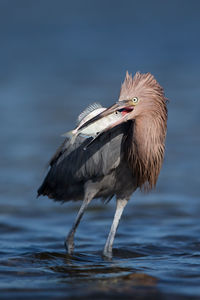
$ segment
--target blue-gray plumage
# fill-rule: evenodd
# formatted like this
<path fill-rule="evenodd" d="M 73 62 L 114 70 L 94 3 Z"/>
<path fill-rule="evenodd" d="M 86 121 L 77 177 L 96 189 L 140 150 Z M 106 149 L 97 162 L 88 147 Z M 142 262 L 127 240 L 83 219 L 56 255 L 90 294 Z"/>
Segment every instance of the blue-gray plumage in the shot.
<path fill-rule="evenodd" d="M 130 181 L 123 182 L 124 175 L 129 176 L 131 180 L 131 191 L 133 190 L 132 185 L 134 179 L 130 168 L 128 168 L 127 162 L 124 158 L 123 143 L 125 141 L 127 130 L 131 123 L 125 123 L 114 128 L 98 138 L 91 146 L 84 150 L 84 146 L 88 143 L 88 139 L 80 136 L 77 137 L 75 142 L 71 145 L 67 138 L 50 162 L 51 168 L 44 182 L 38 191 L 39 194 L 45 195 L 58 201 L 81 200 L 84 196 L 84 185 L 89 181 L 97 184 L 95 198 L 110 198 L 112 195 L 123 196 L 128 193 L 128 189 L 127 185 Z"/>
<path fill-rule="evenodd" d="M 38 195 L 45 195 L 57 201 L 83 200 L 82 204 L 74 224 L 66 239 L 66 246 L 69 253 L 72 253 L 74 248 L 74 235 L 84 211 L 92 199 L 97 198 L 101 198 L 105 200 L 109 200 L 114 196 L 116 196 L 117 203 L 115 215 L 107 241 L 105 245 L 103 254 L 108 257 L 112 257 L 112 246 L 119 221 L 124 208 L 129 200 L 131 195 L 138 187 L 141 188 L 151 189 L 156 183 L 162 163 L 164 154 L 164 146 L 166 131 L 167 109 L 163 90 L 151 74 L 143 74 L 137 73 L 133 79 L 128 73 L 122 86 L 119 100 L 122 104 L 115 105 L 94 118 L 100 118 L 108 113 L 118 110 L 122 107 L 126 109 L 125 118 L 114 127 L 100 135 L 85 151 L 84 149 L 90 139 L 78 135 L 72 144 L 68 138 L 67 138 L 50 161 L 50 169 L 40 188 L 38 190 Z"/>

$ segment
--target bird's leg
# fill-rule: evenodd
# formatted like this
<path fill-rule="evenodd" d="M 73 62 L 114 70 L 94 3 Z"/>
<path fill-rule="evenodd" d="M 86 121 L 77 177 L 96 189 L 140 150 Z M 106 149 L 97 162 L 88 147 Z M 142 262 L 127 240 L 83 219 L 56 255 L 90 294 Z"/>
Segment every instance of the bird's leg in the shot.
<path fill-rule="evenodd" d="M 69 254 L 72 254 L 74 249 L 74 235 L 82 217 L 84 213 L 84 212 L 89 204 L 93 198 L 95 196 L 96 192 L 88 191 L 89 189 L 85 192 L 85 196 L 83 201 L 76 218 L 74 223 L 70 231 L 67 236 L 66 240 L 65 241 L 65 246 Z"/>
<path fill-rule="evenodd" d="M 121 216 L 126 205 L 128 201 L 127 199 L 117 199 L 116 205 L 116 209 L 115 214 L 111 228 L 105 245 L 103 253 L 104 256 L 110 258 L 112 257 L 112 248 L 116 232 Z"/>

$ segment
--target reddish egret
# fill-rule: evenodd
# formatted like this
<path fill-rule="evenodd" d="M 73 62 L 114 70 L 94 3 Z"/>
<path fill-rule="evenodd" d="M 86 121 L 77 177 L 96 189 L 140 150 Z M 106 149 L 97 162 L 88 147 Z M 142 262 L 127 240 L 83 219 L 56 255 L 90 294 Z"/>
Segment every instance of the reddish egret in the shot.
<path fill-rule="evenodd" d="M 167 127 L 167 111 L 166 100 L 163 89 L 156 80 L 150 73 L 142 74 L 138 72 L 133 78 L 127 72 L 124 83 L 122 85 L 118 102 L 91 120 L 97 119 L 123 108 L 129 111 L 121 121 L 115 126 L 102 134 L 85 150 L 84 149 L 89 140 L 81 136 L 77 136 L 74 143 L 70 144 L 68 139 L 65 140 L 50 161 L 50 169 L 44 181 L 38 191 L 38 195 L 46 195 L 56 201 L 83 200 L 75 221 L 66 239 L 65 245 L 69 253 L 72 254 L 74 249 L 74 234 L 84 212 L 93 198 L 101 198 L 105 200 L 109 200 L 116 195 L 116 209 L 112 225 L 104 248 L 103 255 L 107 257 L 112 257 L 112 248 L 117 228 L 123 211 L 132 194 L 137 188 L 148 191 L 155 187 L 164 157 L 166 131 Z"/>

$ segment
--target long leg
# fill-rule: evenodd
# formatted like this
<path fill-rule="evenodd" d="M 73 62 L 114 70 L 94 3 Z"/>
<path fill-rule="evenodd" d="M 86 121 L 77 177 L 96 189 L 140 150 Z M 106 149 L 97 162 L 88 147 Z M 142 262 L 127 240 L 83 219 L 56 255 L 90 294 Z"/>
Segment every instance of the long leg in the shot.
<path fill-rule="evenodd" d="M 84 212 L 91 201 L 95 195 L 96 193 L 96 191 L 88 191 L 90 190 L 89 186 L 86 190 L 84 199 L 78 213 L 74 223 L 70 231 L 69 232 L 65 241 L 65 246 L 69 254 L 72 254 L 74 249 L 74 235 L 82 217 L 84 213 Z"/>
<path fill-rule="evenodd" d="M 103 255 L 109 258 L 113 257 L 112 256 L 112 248 L 116 232 L 121 216 L 126 205 L 128 201 L 127 199 L 117 199 L 116 208 L 116 209 L 113 221 L 108 237 L 104 248 Z"/>

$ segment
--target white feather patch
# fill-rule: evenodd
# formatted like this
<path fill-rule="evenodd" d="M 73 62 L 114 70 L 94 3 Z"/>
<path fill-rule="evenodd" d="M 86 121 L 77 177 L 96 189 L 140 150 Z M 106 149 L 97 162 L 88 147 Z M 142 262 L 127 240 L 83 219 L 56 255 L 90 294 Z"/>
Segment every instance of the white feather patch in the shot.
<path fill-rule="evenodd" d="M 79 123 L 88 115 L 92 112 L 97 109 L 102 108 L 102 105 L 98 103 L 94 103 L 90 105 L 78 116 L 77 123 Z"/>

